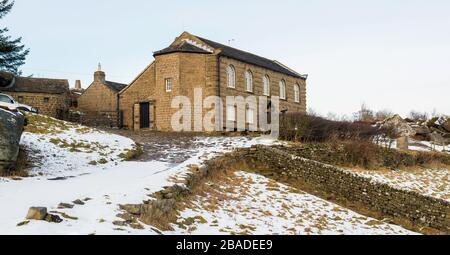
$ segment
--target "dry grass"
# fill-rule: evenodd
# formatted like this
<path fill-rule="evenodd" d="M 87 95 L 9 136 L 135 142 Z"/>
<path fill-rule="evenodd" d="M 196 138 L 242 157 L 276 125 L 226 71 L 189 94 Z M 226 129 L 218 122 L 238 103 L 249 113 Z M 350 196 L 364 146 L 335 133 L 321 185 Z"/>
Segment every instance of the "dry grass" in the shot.
<path fill-rule="evenodd" d="M 25 127 L 25 131 L 28 132 L 38 134 L 55 134 L 62 133 L 66 130 L 68 130 L 74 126 L 67 122 L 62 121 L 46 116 L 38 114 L 28 113 L 24 113 L 28 121 L 28 125 Z"/>
<path fill-rule="evenodd" d="M 143 151 L 141 146 L 137 144 L 132 150 L 126 149 L 124 153 L 119 154 L 119 157 L 126 161 L 130 161 L 138 158 L 142 155 Z"/>

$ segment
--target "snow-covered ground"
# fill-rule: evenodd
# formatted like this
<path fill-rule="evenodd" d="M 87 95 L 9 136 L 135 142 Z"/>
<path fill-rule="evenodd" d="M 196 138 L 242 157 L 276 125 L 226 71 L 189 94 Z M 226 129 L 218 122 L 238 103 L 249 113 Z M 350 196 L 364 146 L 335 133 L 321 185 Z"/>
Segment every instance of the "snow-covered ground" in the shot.
<path fill-rule="evenodd" d="M 418 192 L 420 194 L 442 199 L 450 202 L 450 169 L 415 169 L 413 170 L 398 170 L 394 171 L 390 170 L 381 170 L 377 171 L 369 170 L 349 170 L 351 172 L 373 180 L 377 182 L 384 183 L 396 188 L 406 190 Z"/>
<path fill-rule="evenodd" d="M 100 169 L 106 169 L 117 164 L 123 160 L 120 155 L 134 149 L 135 144 L 131 139 L 113 134 L 71 123 L 57 120 L 42 115 L 28 114 L 30 122 L 21 138 L 21 146 L 26 149 L 28 156 L 31 160 L 33 165 L 30 171 L 30 175 L 39 175 L 47 177 L 65 178 L 88 173 Z"/>
<path fill-rule="evenodd" d="M 238 147 L 247 147 L 257 144 L 271 144 L 273 140 L 262 138 L 198 137 L 193 140 L 198 146 L 189 151 L 190 158 L 178 164 L 168 162 L 164 159 L 145 162 L 124 162 L 119 155 L 134 146 L 134 142 L 127 138 L 88 128 L 61 122 L 54 123 L 54 119 L 44 120 L 41 128 L 35 121 L 23 135 L 22 144 L 31 154 L 35 165 L 31 170 L 32 177 L 15 180 L 7 178 L 0 178 L 0 206 L 2 210 L 0 217 L 0 234 L 139 234 L 157 234 L 147 225 L 143 231 L 124 227 L 119 228 L 111 223 L 120 219 L 115 216 L 120 212 L 118 204 L 127 204 L 140 203 L 144 200 L 148 199 L 148 195 L 160 190 L 165 186 L 173 184 L 170 177 L 181 176 L 187 171 L 190 164 L 197 164 L 220 153 L 230 151 Z M 58 224 L 41 221 L 32 221 L 21 226 L 16 225 L 24 221 L 28 208 L 33 206 L 46 207 L 55 214 L 63 213 L 73 219 L 65 218 L 63 222 Z M 76 205 L 71 209 L 57 209 L 60 203 L 71 203 L 78 199 L 84 201 L 84 205 Z M 74 144 L 82 142 L 90 146 L 64 146 L 64 144 Z M 51 128 L 46 121 L 52 122 Z M 91 163 L 97 161 L 96 165 Z"/>
<path fill-rule="evenodd" d="M 270 138 L 224 137 L 195 137 L 183 140 L 181 145 L 155 139 L 142 146 L 150 149 L 150 154 L 134 162 L 124 162 L 122 153 L 126 153 L 136 145 L 131 139 L 102 131 L 55 120 L 44 116 L 31 115 L 31 122 L 22 138 L 21 145 L 26 148 L 33 162 L 29 177 L 21 179 L 0 178 L 0 234 L 159 234 L 152 227 L 143 225 L 144 229 L 139 230 L 124 226 L 118 227 L 112 223 L 120 219 L 116 215 L 122 212 L 119 208 L 119 204 L 138 204 L 147 199 L 149 195 L 173 184 L 185 175 L 192 164 L 201 165 L 203 161 L 225 152 L 241 147 L 249 147 L 256 144 L 274 144 Z M 198 208 L 184 211 L 181 215 L 185 218 L 201 215 L 207 223 L 195 223 L 197 229 L 189 232 L 197 234 L 247 233 L 284 234 L 411 234 L 407 230 L 370 219 L 333 204 L 274 182 L 261 176 L 240 172 L 235 180 L 244 180 L 245 184 L 235 188 L 226 195 L 236 197 L 220 202 L 216 211 L 207 211 L 199 212 Z M 25 221 L 25 215 L 31 206 L 47 207 L 49 211 L 62 217 L 64 221 L 58 224 L 41 221 Z M 58 208 L 59 203 L 67 203 L 74 206 L 70 209 Z M 189 231 L 178 228 L 168 234 L 188 233 Z M 203 198 L 198 197 L 197 205 L 201 207 Z M 185 141 L 192 141 L 191 146 L 186 146 Z"/>
<path fill-rule="evenodd" d="M 352 211 L 309 194 L 294 189 L 262 176 L 245 172 L 237 172 L 234 176 L 218 184 L 202 195 L 197 197 L 189 207 L 182 212 L 178 220 L 178 224 L 173 224 L 175 231 L 167 233 L 184 234 L 313 234 L 331 235 L 348 234 L 416 234 L 403 228 L 360 215 Z"/>
<path fill-rule="evenodd" d="M 449 146 L 445 146 L 434 144 L 430 142 L 426 141 L 420 141 L 412 140 L 411 139 L 409 148 L 410 150 L 419 151 L 430 151 L 443 152 L 450 153 L 450 144 Z"/>

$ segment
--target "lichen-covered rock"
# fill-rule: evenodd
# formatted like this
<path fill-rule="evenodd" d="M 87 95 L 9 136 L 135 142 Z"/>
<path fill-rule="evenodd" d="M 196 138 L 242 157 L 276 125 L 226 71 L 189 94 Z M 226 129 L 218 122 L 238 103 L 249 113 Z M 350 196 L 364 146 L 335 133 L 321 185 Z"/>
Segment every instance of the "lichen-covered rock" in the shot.
<path fill-rule="evenodd" d="M 28 211 L 26 218 L 26 219 L 33 220 L 43 220 L 46 218 L 47 214 L 47 208 L 43 207 L 31 207 Z"/>
<path fill-rule="evenodd" d="M 23 115 L 19 112 L 14 112 L 0 108 L 0 171 L 8 171 L 14 164 L 17 159 L 19 151 L 19 144 L 20 140 L 23 130 L 25 119 Z"/>
<path fill-rule="evenodd" d="M 413 128 L 416 133 L 416 135 L 427 135 L 431 133 L 431 131 L 429 127 L 425 125 L 411 125 L 412 129 Z"/>
<path fill-rule="evenodd" d="M 410 137 L 416 135 L 416 133 L 414 129 L 402 118 L 398 115 L 394 115 L 394 116 L 387 119 L 379 124 L 379 126 L 389 133 L 389 135 L 393 137 L 393 138 L 404 137 Z"/>
<path fill-rule="evenodd" d="M 450 118 L 447 118 L 441 125 L 441 126 L 445 131 L 450 132 Z"/>

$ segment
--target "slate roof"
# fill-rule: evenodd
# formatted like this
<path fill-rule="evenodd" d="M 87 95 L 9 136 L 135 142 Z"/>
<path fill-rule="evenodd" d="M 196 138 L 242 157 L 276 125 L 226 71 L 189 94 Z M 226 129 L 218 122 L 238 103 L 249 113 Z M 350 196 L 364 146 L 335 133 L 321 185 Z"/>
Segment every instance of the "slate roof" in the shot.
<path fill-rule="evenodd" d="M 210 54 L 210 52 L 193 45 L 186 42 L 182 42 L 181 44 L 177 45 L 170 46 L 166 48 L 159 51 L 154 52 L 154 56 L 172 53 L 177 52 L 198 53 L 205 54 Z"/>
<path fill-rule="evenodd" d="M 38 93 L 61 94 L 65 93 L 69 91 L 69 84 L 68 80 L 64 79 L 55 79 L 41 78 L 19 77 L 14 77 L 14 82 L 9 86 L 5 87 L 0 85 L 0 91 L 7 92 L 21 92 Z M 6 73 L 4 72 L 0 72 L 0 81 L 5 81 L 10 80 L 11 74 Z M 2 84 L 5 82 L 0 82 Z"/>
<path fill-rule="evenodd" d="M 124 89 L 127 85 L 125 84 L 118 83 L 109 81 L 105 81 L 105 83 L 104 84 L 113 90 L 117 92 L 118 92 Z"/>
<path fill-rule="evenodd" d="M 277 72 L 292 76 L 297 78 L 306 79 L 306 76 L 298 73 L 280 64 L 275 61 L 244 51 L 228 46 L 206 39 L 196 36 L 199 39 L 208 45 L 216 49 L 221 49 L 220 55 L 234 59 L 268 69 Z"/>

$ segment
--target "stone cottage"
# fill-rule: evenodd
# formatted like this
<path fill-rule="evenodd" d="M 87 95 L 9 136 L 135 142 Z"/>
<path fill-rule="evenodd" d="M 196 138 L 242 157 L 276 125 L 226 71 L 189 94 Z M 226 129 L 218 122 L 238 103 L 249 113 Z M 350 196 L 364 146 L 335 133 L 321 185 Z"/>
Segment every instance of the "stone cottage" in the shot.
<path fill-rule="evenodd" d="M 119 94 L 119 107 L 123 117 L 123 127 L 137 130 L 144 129 L 171 131 L 171 116 L 180 109 L 171 109 L 171 103 L 173 98 L 180 95 L 188 97 L 193 103 L 194 89 L 202 89 L 202 97 L 219 96 L 224 103 L 227 96 L 280 96 L 280 110 L 292 112 L 306 112 L 306 75 L 302 75 L 287 67 L 279 62 L 262 57 L 184 32 L 167 48 L 154 52 L 154 61 L 149 65 L 124 89 Z M 236 105 L 223 105 L 225 121 L 236 121 Z M 257 109 L 247 109 L 247 124 L 259 118 L 260 116 L 252 117 L 259 113 Z M 223 119 L 218 123 L 224 123 Z"/>
<path fill-rule="evenodd" d="M 94 74 L 94 80 L 86 90 L 78 97 L 77 102 L 78 110 L 86 114 L 86 118 L 108 118 L 111 122 L 111 126 L 117 126 L 119 117 L 118 114 L 119 111 L 118 106 L 118 93 L 127 85 L 106 80 L 106 74 L 101 69 L 100 63 L 98 69 Z"/>
<path fill-rule="evenodd" d="M 0 92 L 12 96 L 17 102 L 28 105 L 38 109 L 39 113 L 50 116 L 55 118 L 64 119 L 66 118 L 69 106 L 69 82 L 65 79 L 32 78 L 28 77 L 19 77 L 17 76 L 13 78 L 11 83 L 4 87 L 0 87 Z M 11 76 L 11 74 L 3 72 L 0 72 L 0 76 Z"/>

